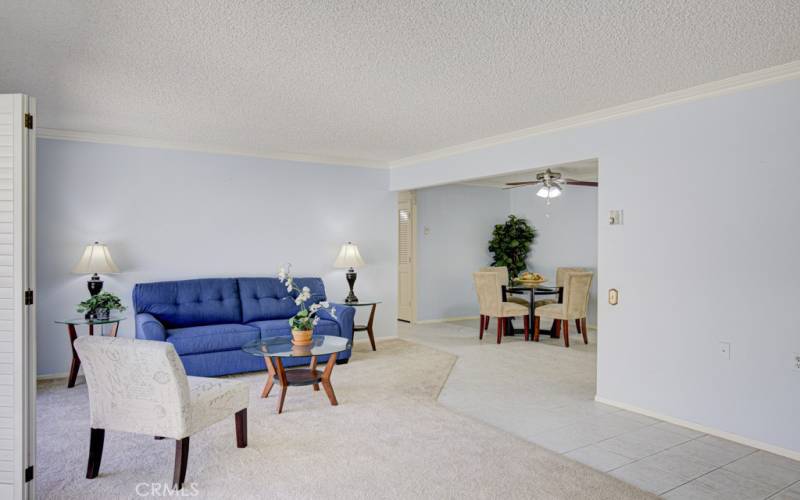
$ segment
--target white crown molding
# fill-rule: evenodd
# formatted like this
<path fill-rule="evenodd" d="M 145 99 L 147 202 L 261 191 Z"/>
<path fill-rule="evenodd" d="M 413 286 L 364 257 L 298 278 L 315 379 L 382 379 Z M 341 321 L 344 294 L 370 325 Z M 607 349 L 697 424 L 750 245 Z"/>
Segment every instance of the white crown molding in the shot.
<path fill-rule="evenodd" d="M 515 131 L 407 157 L 392 161 L 372 160 L 360 158 L 346 158 L 270 151 L 255 149 L 251 150 L 195 143 L 185 143 L 138 137 L 111 134 L 43 128 L 37 128 L 37 135 L 42 138 L 178 150 L 303 162 L 384 169 L 401 167 L 444 158 L 552 132 L 584 126 L 637 114 L 673 105 L 735 92 L 792 79 L 800 78 L 800 60 L 665 94 L 551 122 Z"/>
<path fill-rule="evenodd" d="M 121 145 L 139 147 L 176 150 L 253 157 L 300 162 L 384 169 L 388 167 L 387 162 L 366 160 L 367 159 L 345 158 L 305 154 L 268 151 L 255 149 L 249 150 L 213 145 L 167 141 L 155 139 L 111 134 L 43 128 L 37 128 L 37 138 Z"/>
<path fill-rule="evenodd" d="M 792 79 L 800 78 L 800 60 L 700 85 L 677 91 L 555 121 L 507 133 L 494 136 L 388 162 L 389 168 L 396 168 L 444 158 L 561 130 L 580 127 L 641 113 L 673 105 L 735 92 L 742 90 L 766 85 Z"/>

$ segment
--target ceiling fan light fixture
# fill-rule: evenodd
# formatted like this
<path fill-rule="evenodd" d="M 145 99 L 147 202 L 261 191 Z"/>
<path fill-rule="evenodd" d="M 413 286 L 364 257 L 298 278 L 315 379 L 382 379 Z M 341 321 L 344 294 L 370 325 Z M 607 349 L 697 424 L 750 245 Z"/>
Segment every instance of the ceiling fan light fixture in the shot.
<path fill-rule="evenodd" d="M 555 198 L 561 195 L 562 191 L 561 187 L 554 183 L 549 183 L 542 186 L 537 192 L 537 196 L 550 199 Z"/>

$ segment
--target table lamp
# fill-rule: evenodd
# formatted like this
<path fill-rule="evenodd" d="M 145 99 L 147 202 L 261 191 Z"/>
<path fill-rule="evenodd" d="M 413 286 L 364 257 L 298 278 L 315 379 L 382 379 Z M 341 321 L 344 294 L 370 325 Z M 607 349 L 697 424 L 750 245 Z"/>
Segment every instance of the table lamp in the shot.
<path fill-rule="evenodd" d="M 112 260 L 108 247 L 104 244 L 97 242 L 87 245 L 79 261 L 71 271 L 76 274 L 93 274 L 87 283 L 89 291 L 92 296 L 97 295 L 102 290 L 103 282 L 97 273 L 118 273 L 119 269 Z"/>
<path fill-rule="evenodd" d="M 358 299 L 353 291 L 354 284 L 356 280 L 357 274 L 353 268 L 365 265 L 356 244 L 348 242 L 342 246 L 338 255 L 334 263 L 334 267 L 339 268 L 348 268 L 346 276 L 350 291 L 344 303 L 357 303 Z"/>

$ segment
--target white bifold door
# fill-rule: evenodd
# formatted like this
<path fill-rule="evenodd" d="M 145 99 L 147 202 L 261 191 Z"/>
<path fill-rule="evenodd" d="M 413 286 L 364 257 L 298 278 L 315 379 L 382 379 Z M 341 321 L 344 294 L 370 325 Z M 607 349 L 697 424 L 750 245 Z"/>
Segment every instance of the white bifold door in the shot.
<path fill-rule="evenodd" d="M 0 499 L 34 498 L 34 483 L 36 360 L 34 293 L 35 275 L 34 237 L 35 141 L 35 99 L 19 94 L 0 94 Z"/>

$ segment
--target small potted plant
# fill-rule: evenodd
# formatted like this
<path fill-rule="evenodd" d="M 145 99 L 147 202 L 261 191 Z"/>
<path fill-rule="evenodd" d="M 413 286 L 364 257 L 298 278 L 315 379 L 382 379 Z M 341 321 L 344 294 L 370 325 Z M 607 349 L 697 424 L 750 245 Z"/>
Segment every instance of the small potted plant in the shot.
<path fill-rule="evenodd" d="M 77 312 L 85 314 L 85 319 L 92 319 L 105 320 L 109 318 L 112 310 L 123 311 L 126 309 L 117 295 L 107 292 L 103 292 L 94 295 L 78 304 Z"/>
<path fill-rule="evenodd" d="M 311 293 L 308 287 L 298 287 L 295 283 L 290 271 L 291 265 L 285 267 L 281 267 L 278 274 L 279 281 L 286 286 L 287 291 L 290 295 L 296 291 L 294 302 L 300 309 L 289 321 L 292 331 L 292 343 L 299 346 L 310 345 L 312 341 L 313 328 L 317 325 L 319 318 L 318 314 L 321 309 L 329 309 L 331 316 L 335 318 L 336 314 L 335 308 L 325 301 L 312 304 L 306 308 L 306 303 L 311 297 Z"/>

